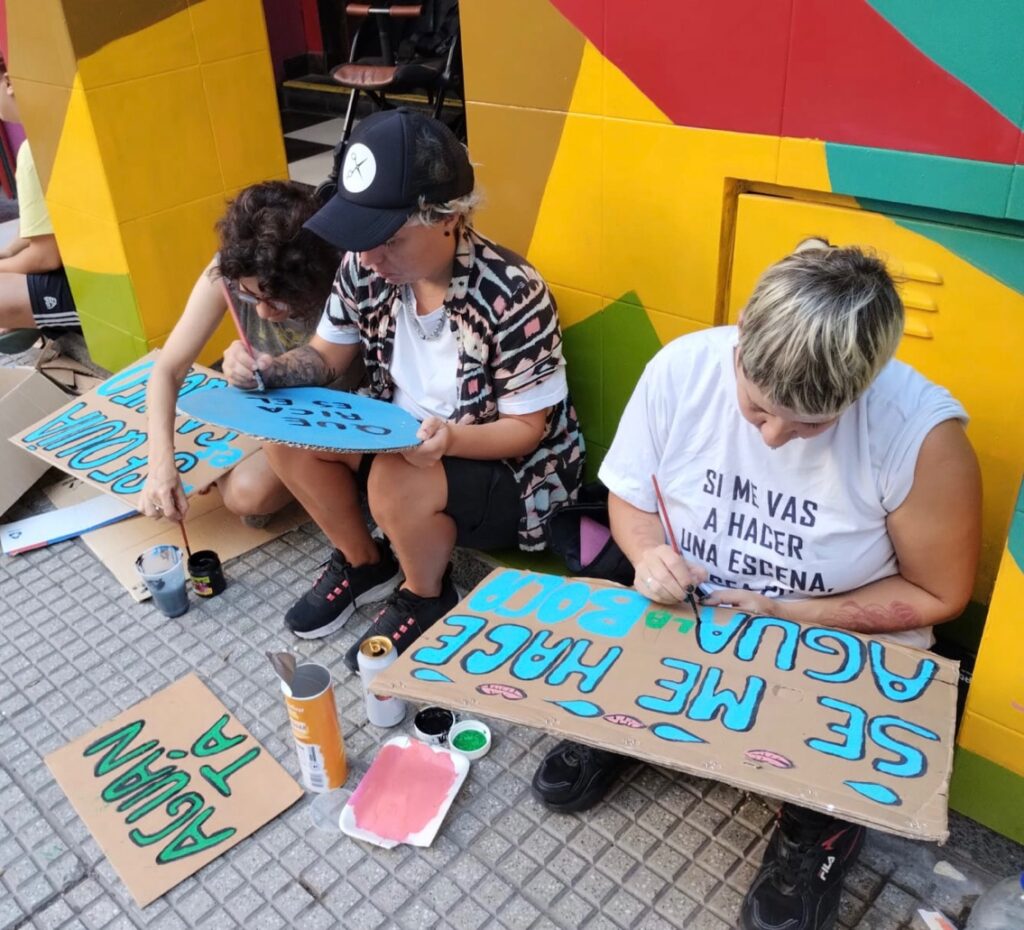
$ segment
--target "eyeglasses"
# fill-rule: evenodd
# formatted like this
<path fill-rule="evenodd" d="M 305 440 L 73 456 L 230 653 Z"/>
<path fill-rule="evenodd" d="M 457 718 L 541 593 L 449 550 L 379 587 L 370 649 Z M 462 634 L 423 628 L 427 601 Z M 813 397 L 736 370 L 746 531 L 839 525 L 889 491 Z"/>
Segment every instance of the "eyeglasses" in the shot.
<path fill-rule="evenodd" d="M 278 312 L 290 312 L 292 308 L 288 302 L 282 300 L 263 297 L 253 294 L 245 289 L 237 282 L 235 282 L 235 291 L 236 297 L 239 302 L 254 308 L 261 303 Z"/>

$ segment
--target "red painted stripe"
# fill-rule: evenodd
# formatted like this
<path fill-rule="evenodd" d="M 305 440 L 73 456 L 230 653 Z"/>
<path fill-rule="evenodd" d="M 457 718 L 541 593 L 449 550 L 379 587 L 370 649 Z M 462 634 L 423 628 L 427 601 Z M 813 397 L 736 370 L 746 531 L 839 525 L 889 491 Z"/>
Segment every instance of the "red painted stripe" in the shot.
<path fill-rule="evenodd" d="M 862 0 L 797 0 L 782 130 L 788 136 L 823 138 L 827 141 L 1013 164 L 1021 134 L 1018 128 L 962 82 L 926 56 Z"/>
<path fill-rule="evenodd" d="M 834 142 L 1011 164 L 1024 158 L 1021 131 L 972 90 L 925 55 L 862 0 L 654 0 L 639 4 L 632 0 L 550 0 L 554 5 L 676 124 L 735 131 L 814 138 Z"/>
<path fill-rule="evenodd" d="M 607 0 L 603 5 L 589 0 L 552 0 L 555 6 L 662 111 L 676 124 L 778 135 L 780 131 L 791 0 L 643 0 Z"/>

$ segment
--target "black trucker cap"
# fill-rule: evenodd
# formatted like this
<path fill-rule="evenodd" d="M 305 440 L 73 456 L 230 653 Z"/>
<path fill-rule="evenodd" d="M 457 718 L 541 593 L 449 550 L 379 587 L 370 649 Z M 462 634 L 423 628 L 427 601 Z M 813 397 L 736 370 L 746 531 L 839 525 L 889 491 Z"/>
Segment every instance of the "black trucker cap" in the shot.
<path fill-rule="evenodd" d="M 339 249 L 347 251 L 367 251 L 388 240 L 419 206 L 421 195 L 428 204 L 445 202 L 469 194 L 474 188 L 474 173 L 465 148 L 445 124 L 422 114 L 403 108 L 371 114 L 359 123 L 349 141 L 339 175 L 337 193 L 304 226 Z"/>

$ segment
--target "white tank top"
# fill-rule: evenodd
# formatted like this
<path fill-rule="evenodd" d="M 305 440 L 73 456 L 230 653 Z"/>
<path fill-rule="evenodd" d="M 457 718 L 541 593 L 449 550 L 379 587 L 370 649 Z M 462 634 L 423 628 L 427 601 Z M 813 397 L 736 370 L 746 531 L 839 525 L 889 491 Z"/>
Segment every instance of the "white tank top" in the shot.
<path fill-rule="evenodd" d="M 968 419 L 962 406 L 946 391 L 898 360 L 889 362 L 863 396 L 822 433 L 808 440 L 794 439 L 776 450 L 766 446 L 757 429 L 742 416 L 737 401 L 733 351 L 739 335 L 735 327 L 719 327 L 683 337 L 665 346 L 648 365 L 624 413 L 611 448 L 600 469 L 600 477 L 613 492 L 640 510 L 657 510 L 650 476 L 656 473 L 683 556 L 708 570 L 711 588 L 748 588 L 773 598 L 798 599 L 842 593 L 898 573 L 895 554 L 885 523 L 887 515 L 901 505 L 911 489 L 918 453 L 926 435 L 946 419 Z M 890 639 L 926 649 L 935 641 L 929 627 L 886 635 Z"/>

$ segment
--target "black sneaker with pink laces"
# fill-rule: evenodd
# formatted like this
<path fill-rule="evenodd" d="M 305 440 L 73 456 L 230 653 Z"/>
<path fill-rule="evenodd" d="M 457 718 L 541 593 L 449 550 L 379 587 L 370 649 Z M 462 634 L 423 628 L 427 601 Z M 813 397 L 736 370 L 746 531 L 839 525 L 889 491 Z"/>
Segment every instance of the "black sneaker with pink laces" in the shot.
<path fill-rule="evenodd" d="M 451 579 L 451 567 L 444 574 L 439 595 L 435 597 L 422 597 L 405 588 L 401 588 L 394 593 L 366 631 L 347 652 L 344 658 L 345 665 L 354 672 L 358 671 L 358 647 L 367 639 L 374 636 L 387 636 L 393 643 L 397 653 L 401 654 L 427 629 L 456 606 L 460 597 Z"/>
<path fill-rule="evenodd" d="M 381 559 L 376 563 L 353 567 L 336 548 L 312 588 L 290 608 L 285 617 L 286 626 L 297 636 L 310 639 L 324 637 L 337 630 L 346 622 L 358 606 L 381 601 L 394 591 L 401 578 L 401 571 L 387 543 L 376 541 Z"/>

